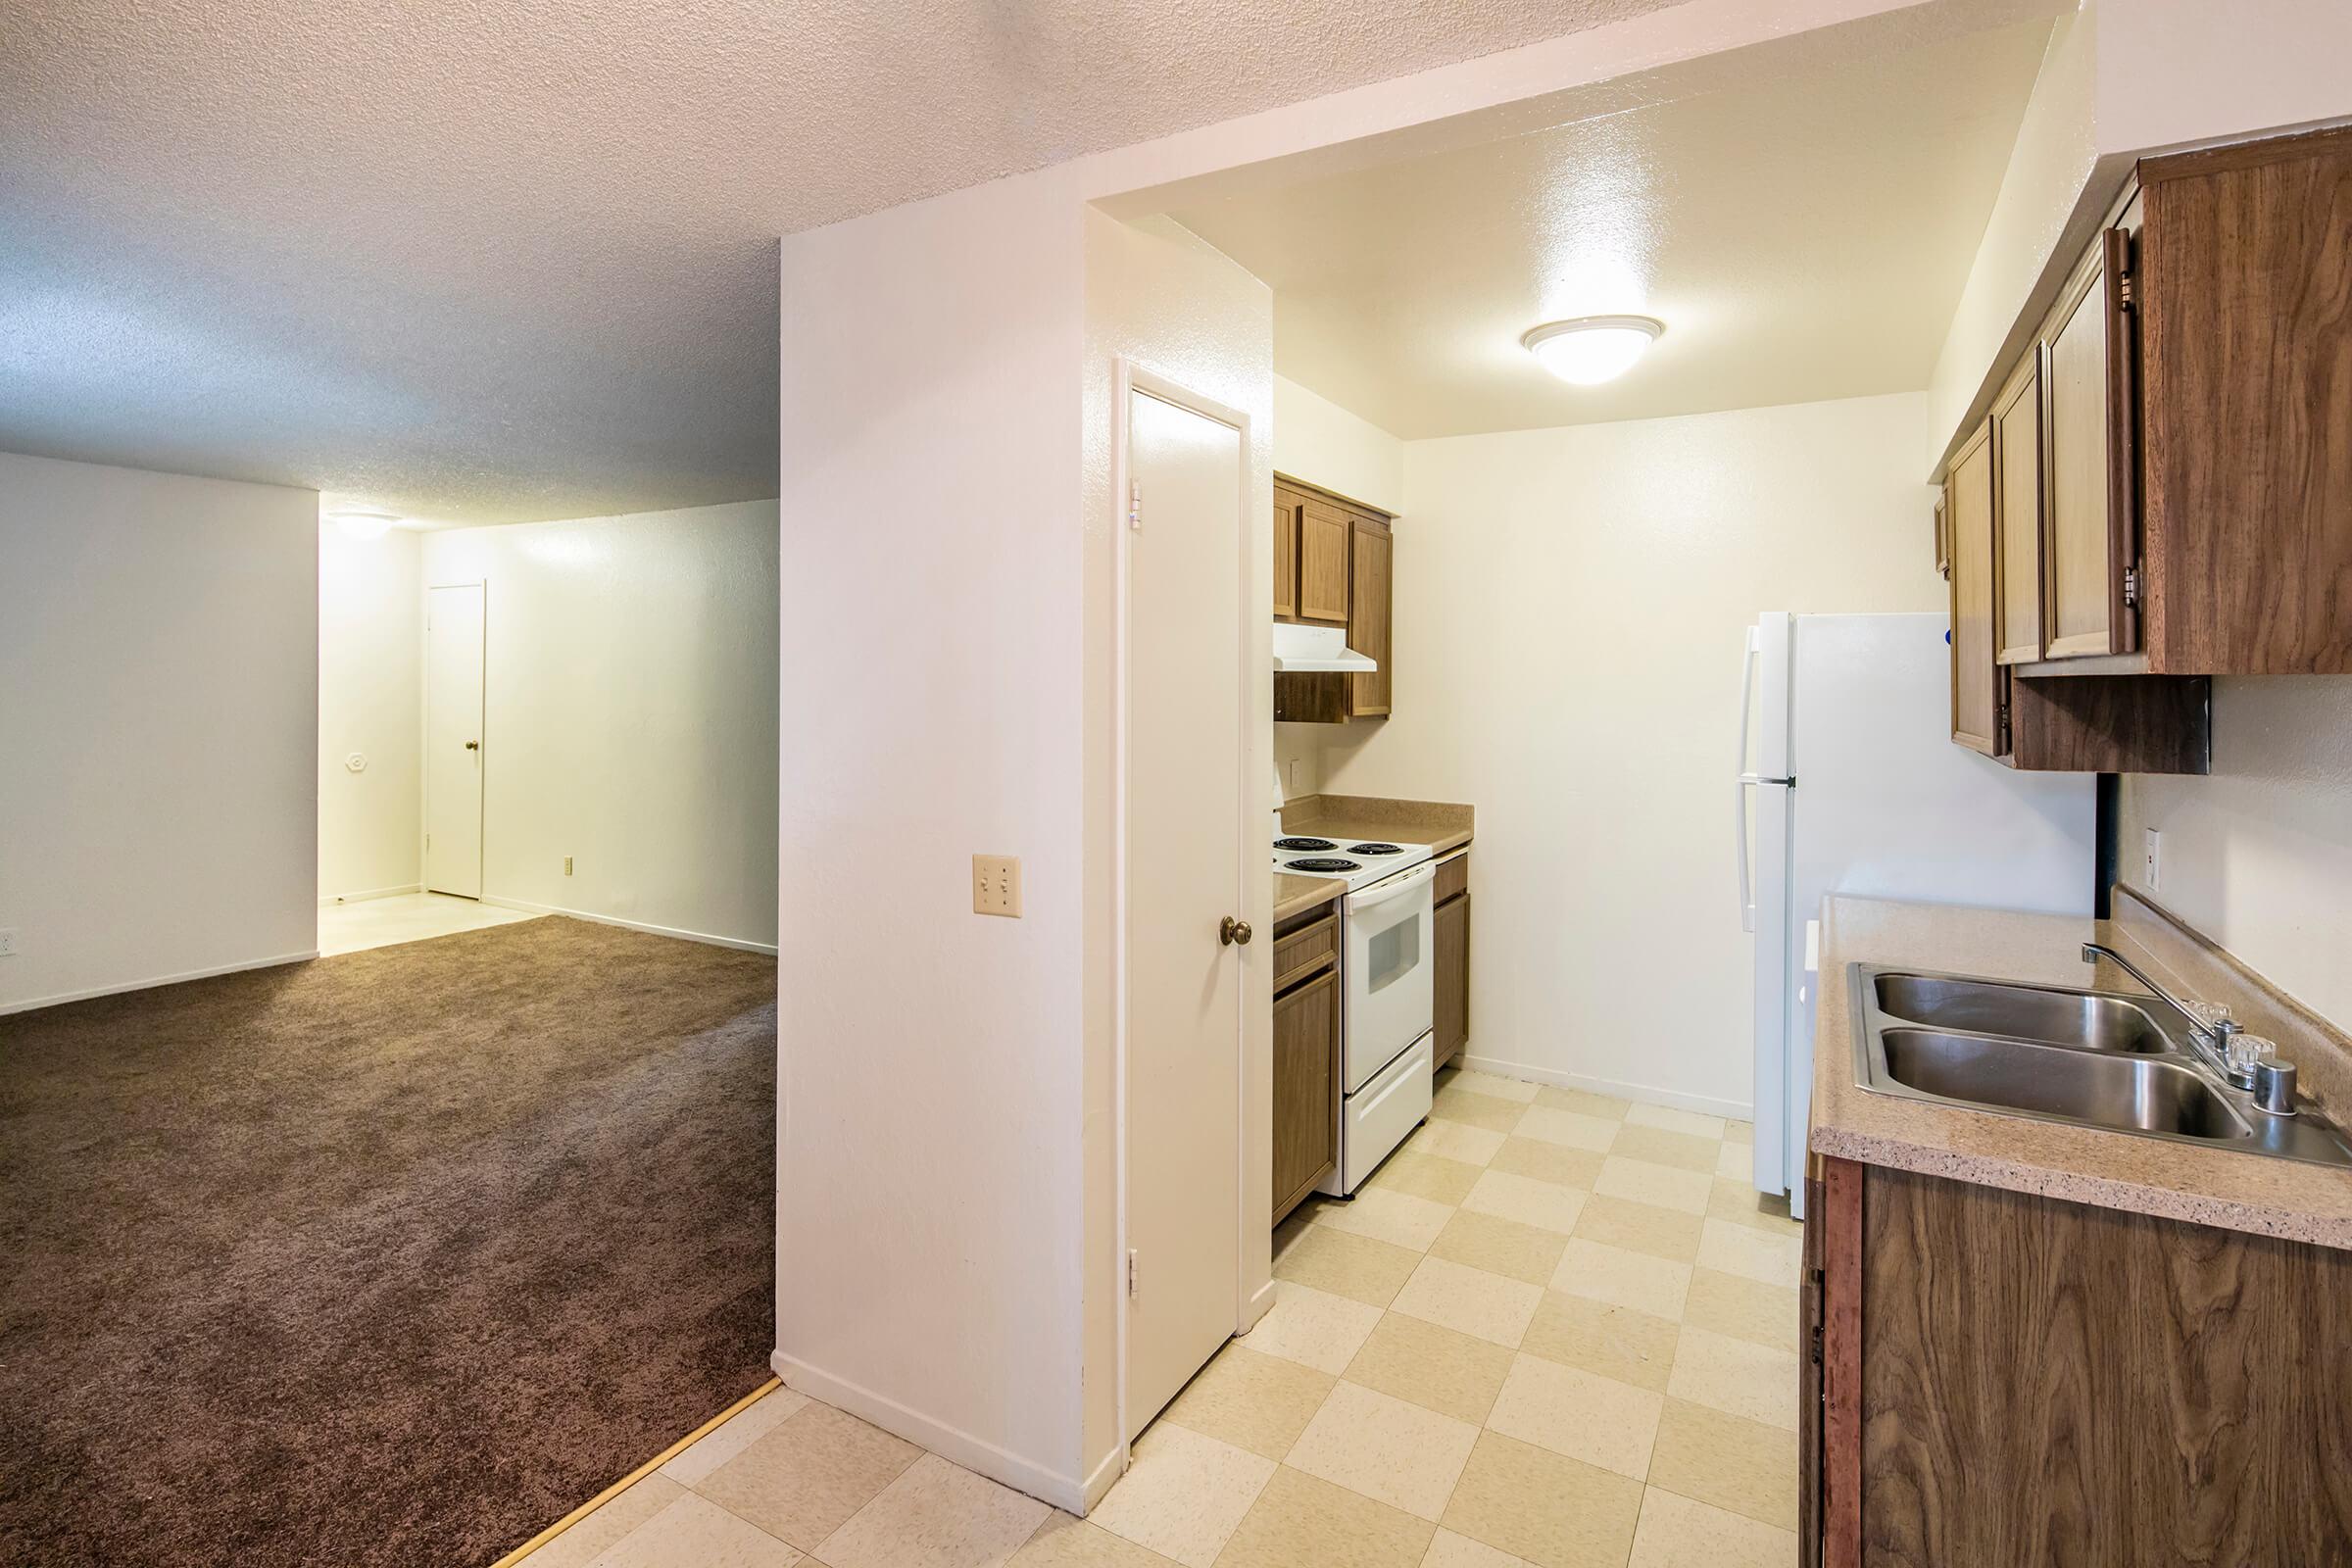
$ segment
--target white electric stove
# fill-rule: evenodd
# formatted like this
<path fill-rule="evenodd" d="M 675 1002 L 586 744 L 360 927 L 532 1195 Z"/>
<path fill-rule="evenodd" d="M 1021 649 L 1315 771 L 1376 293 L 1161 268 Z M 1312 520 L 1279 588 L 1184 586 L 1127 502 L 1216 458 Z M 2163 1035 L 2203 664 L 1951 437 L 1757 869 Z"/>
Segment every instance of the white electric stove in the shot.
<path fill-rule="evenodd" d="M 1272 860 L 1277 870 L 1294 875 L 1341 879 L 1347 884 L 1342 950 L 1344 1096 L 1341 1114 L 1340 1158 L 1323 1192 L 1348 1196 L 1430 1112 L 1433 1091 L 1434 866 L 1431 845 L 1303 834 L 1276 837 Z"/>

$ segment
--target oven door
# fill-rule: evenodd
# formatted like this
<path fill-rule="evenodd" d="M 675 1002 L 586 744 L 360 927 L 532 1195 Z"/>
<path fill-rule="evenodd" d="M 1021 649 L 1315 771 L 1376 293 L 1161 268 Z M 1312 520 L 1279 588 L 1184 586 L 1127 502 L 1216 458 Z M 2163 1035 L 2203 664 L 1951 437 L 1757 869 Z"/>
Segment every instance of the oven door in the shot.
<path fill-rule="evenodd" d="M 1345 1090 L 1353 1094 L 1433 1028 L 1433 863 L 1426 863 L 1351 894 L 1346 899 Z"/>

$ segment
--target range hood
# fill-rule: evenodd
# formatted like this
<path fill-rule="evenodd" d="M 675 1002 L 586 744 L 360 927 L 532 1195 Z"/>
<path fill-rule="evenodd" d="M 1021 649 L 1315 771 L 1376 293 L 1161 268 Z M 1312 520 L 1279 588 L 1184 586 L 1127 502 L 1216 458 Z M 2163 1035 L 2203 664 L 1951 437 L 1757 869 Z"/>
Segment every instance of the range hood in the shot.
<path fill-rule="evenodd" d="M 1345 628 L 1279 622 L 1273 625 L 1273 669 L 1277 672 L 1331 672 L 1373 673 L 1379 668 L 1374 660 L 1348 647 Z"/>

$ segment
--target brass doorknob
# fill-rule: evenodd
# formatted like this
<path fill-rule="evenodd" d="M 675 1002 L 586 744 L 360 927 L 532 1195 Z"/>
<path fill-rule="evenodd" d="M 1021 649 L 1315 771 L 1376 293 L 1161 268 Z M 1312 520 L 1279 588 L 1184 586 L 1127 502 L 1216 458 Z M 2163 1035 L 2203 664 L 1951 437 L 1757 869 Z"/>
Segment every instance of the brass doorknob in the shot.
<path fill-rule="evenodd" d="M 1221 920 L 1220 933 L 1221 945 L 1231 946 L 1238 945 L 1246 946 L 1251 941 L 1253 934 L 1252 928 L 1248 922 L 1239 920 L 1231 916 L 1226 916 Z"/>
<path fill-rule="evenodd" d="M 479 741 L 470 740 L 465 743 L 465 749 L 471 751 L 478 750 Z"/>

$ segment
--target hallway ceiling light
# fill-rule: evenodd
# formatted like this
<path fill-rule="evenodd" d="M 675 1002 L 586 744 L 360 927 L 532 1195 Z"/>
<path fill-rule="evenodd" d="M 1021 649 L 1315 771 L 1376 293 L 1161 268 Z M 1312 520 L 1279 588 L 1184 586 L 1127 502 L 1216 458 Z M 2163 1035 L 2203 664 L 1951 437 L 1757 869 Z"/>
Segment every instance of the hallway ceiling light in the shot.
<path fill-rule="evenodd" d="M 1628 370 L 1664 330 L 1663 323 L 1650 317 L 1622 315 L 1589 317 L 1553 321 L 1537 326 L 1524 334 L 1520 342 L 1550 371 L 1565 382 L 1591 386 L 1610 380 Z"/>
<path fill-rule="evenodd" d="M 370 509 L 337 509 L 327 514 L 347 536 L 363 540 L 380 538 L 401 519 L 394 514 Z"/>

